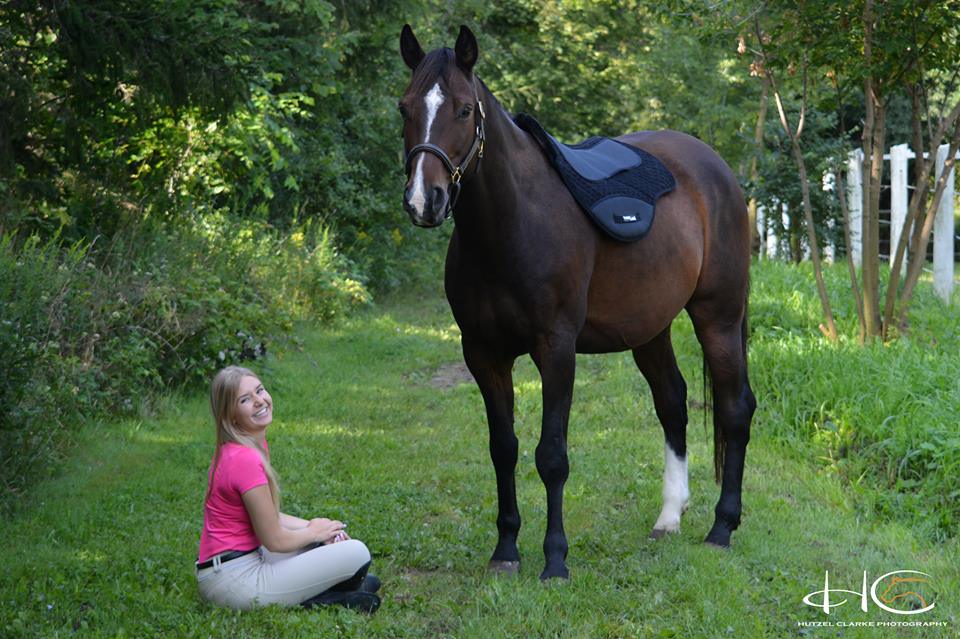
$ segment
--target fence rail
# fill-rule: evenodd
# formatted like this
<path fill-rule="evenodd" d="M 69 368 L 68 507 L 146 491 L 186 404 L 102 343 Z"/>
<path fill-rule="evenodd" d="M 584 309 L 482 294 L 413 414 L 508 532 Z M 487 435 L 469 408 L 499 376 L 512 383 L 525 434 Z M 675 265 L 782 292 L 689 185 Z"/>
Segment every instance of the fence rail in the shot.
<path fill-rule="evenodd" d="M 955 170 L 951 168 L 943 195 L 939 204 L 933 228 L 933 284 L 936 294 L 949 304 L 954 284 L 955 245 L 957 239 L 954 216 Z M 916 154 L 905 143 L 891 147 L 889 154 L 883 156 L 884 160 L 890 162 L 890 186 L 883 185 L 884 191 L 889 187 L 890 203 L 889 207 L 890 243 L 889 256 L 881 255 L 889 261 L 896 249 L 905 225 L 909 202 L 909 191 L 915 188 L 909 181 L 908 161 L 916 158 Z M 862 205 L 863 201 L 862 150 L 858 149 L 850 153 L 847 168 L 847 194 L 850 216 L 850 250 L 854 263 L 859 267 L 862 262 Z M 758 207 L 757 224 L 761 239 L 761 257 L 775 256 L 779 242 L 766 222 L 767 212 Z M 940 179 L 949 150 L 949 145 L 942 145 L 937 149 L 935 178 Z M 785 203 L 779 212 L 783 217 L 783 227 L 789 225 Z M 835 246 L 827 246 L 824 257 L 831 259 L 835 253 Z M 833 190 L 832 176 L 824 181 L 824 189 Z M 906 271 L 906 259 L 901 267 Z"/>

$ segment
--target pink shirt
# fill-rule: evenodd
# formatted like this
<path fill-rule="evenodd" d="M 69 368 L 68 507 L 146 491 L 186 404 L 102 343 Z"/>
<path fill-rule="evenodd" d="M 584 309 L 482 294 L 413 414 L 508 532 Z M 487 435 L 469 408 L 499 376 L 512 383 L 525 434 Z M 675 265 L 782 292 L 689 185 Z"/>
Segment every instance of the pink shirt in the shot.
<path fill-rule="evenodd" d="M 211 490 L 204 508 L 204 520 L 199 549 L 199 561 L 203 562 L 215 555 L 231 550 L 251 550 L 260 546 L 260 542 L 254 531 L 251 520 L 242 500 L 242 494 L 251 489 L 269 483 L 259 451 L 240 444 L 229 442 L 221 446 L 219 463 L 213 476 L 213 462 L 208 474 Z"/>

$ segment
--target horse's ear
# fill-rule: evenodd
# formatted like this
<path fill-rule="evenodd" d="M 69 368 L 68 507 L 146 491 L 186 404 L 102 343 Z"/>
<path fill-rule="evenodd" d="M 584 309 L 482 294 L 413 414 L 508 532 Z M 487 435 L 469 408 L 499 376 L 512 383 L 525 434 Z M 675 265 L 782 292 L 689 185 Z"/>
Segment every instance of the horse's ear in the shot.
<path fill-rule="evenodd" d="M 425 54 L 413 32 L 409 24 L 405 24 L 402 29 L 400 39 L 400 49 L 403 60 L 411 70 L 415 70 L 425 56 Z"/>
<path fill-rule="evenodd" d="M 461 25 L 459 35 L 455 47 L 455 52 L 457 65 L 467 74 L 471 73 L 474 66 L 478 58 L 478 46 L 474 35 L 468 27 Z"/>

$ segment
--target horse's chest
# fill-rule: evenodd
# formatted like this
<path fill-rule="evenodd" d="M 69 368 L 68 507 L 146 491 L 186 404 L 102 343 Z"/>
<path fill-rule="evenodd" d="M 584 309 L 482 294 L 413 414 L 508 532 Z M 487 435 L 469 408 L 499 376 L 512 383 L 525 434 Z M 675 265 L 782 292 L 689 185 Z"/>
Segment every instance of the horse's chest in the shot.
<path fill-rule="evenodd" d="M 508 338 L 523 339 L 533 333 L 529 310 L 521 297 L 510 287 L 487 283 L 477 283 L 471 286 L 462 284 L 454 290 L 448 290 L 447 294 L 454 316 L 464 335 L 489 341 Z"/>

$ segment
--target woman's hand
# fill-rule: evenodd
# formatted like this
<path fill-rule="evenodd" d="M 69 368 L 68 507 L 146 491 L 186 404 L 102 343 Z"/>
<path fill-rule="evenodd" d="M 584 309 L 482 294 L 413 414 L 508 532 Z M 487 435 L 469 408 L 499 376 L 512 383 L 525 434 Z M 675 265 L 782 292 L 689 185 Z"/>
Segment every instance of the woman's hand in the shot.
<path fill-rule="evenodd" d="M 344 529 L 345 525 L 339 521 L 322 518 L 314 518 L 309 521 L 307 527 L 315 535 L 318 542 L 327 544 L 347 538 Z"/>

